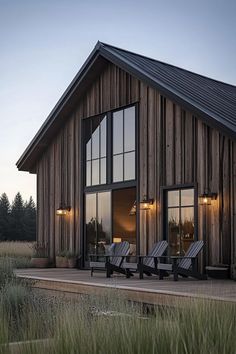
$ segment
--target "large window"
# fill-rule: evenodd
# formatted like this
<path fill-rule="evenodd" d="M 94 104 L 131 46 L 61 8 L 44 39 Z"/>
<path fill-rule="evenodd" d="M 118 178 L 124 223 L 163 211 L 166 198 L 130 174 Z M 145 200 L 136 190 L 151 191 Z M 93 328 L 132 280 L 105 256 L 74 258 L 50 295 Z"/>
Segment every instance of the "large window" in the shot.
<path fill-rule="evenodd" d="M 84 119 L 83 124 L 83 152 L 84 198 L 84 248 L 85 262 L 88 262 L 88 254 L 97 254 L 102 256 L 112 242 L 120 242 L 126 240 L 130 242 L 132 255 L 136 253 L 136 215 L 130 212 L 136 200 L 136 112 L 135 106 L 131 106 L 118 110 L 101 115 Z"/>
<path fill-rule="evenodd" d="M 135 179 L 135 108 L 134 106 L 113 113 L 113 172 L 113 182 L 127 181 Z"/>
<path fill-rule="evenodd" d="M 166 199 L 167 205 L 166 211 L 167 227 L 167 234 L 170 251 L 170 255 L 182 255 L 186 252 L 190 245 L 194 240 L 194 188 L 187 188 L 183 189 L 171 190 L 167 191 Z"/>
<path fill-rule="evenodd" d="M 85 159 L 86 163 L 85 168 L 86 172 L 85 183 L 85 187 L 91 187 L 103 184 L 110 184 L 118 182 L 122 182 L 131 181 L 136 179 L 136 175 L 135 171 L 136 167 L 136 127 L 135 106 L 131 106 L 124 109 L 108 113 L 103 115 L 90 118 L 84 120 L 84 127 L 83 134 L 85 141 Z"/>
<path fill-rule="evenodd" d="M 96 118 L 86 120 L 85 124 L 86 146 L 86 186 L 90 186 L 102 184 L 106 184 L 106 161 L 107 151 L 106 153 L 107 145 L 107 120 L 106 115 L 101 117 L 94 117 Z"/>

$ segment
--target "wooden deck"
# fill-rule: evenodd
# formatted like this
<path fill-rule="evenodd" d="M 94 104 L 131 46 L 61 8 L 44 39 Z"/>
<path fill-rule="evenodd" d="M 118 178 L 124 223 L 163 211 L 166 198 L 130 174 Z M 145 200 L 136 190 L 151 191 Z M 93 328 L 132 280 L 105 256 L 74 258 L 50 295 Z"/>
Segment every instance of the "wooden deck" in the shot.
<path fill-rule="evenodd" d="M 140 281 L 137 275 L 127 280 L 123 275 L 115 275 L 111 278 L 106 278 L 104 272 L 95 272 L 93 277 L 90 276 L 90 272 L 85 270 L 49 268 L 51 269 L 26 269 L 16 270 L 17 276 L 35 280 L 34 286 L 41 289 L 45 289 L 53 291 L 59 291 L 67 293 L 86 294 L 91 294 L 101 295 L 111 289 L 125 298 L 129 300 L 151 304 L 160 305 L 173 305 L 197 298 L 214 301 L 219 301 L 236 302 L 236 282 L 229 280 L 210 280 L 202 281 L 191 279 L 181 279 L 177 282 L 174 282 L 172 277 L 161 281 L 155 276 L 147 277 Z"/>

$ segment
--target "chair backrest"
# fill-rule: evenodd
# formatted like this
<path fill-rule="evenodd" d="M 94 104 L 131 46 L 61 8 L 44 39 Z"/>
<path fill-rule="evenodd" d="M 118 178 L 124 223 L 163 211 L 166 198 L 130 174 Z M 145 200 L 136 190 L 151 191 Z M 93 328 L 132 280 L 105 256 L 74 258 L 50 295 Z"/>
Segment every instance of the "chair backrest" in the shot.
<path fill-rule="evenodd" d="M 110 262 L 112 264 L 118 267 L 120 267 L 121 264 L 123 260 L 123 257 L 128 255 L 129 253 L 130 247 L 129 242 L 125 241 L 118 243 L 115 246 L 114 252 L 114 256 L 118 255 L 122 257 L 111 257 Z"/>
<path fill-rule="evenodd" d="M 148 254 L 148 256 L 160 257 L 163 256 L 164 253 L 168 246 L 168 245 L 167 241 L 163 240 L 164 241 L 160 241 L 154 244 L 152 249 L 151 250 Z M 155 266 L 154 259 L 152 258 L 145 258 L 144 256 L 143 263 L 145 265 L 154 268 Z"/>
<path fill-rule="evenodd" d="M 191 259 L 189 258 L 185 258 L 186 256 L 196 258 L 201 250 L 202 250 L 204 244 L 202 240 L 199 241 L 196 241 L 191 244 L 188 249 L 182 260 L 180 262 L 178 266 L 180 267 L 178 268 L 182 268 L 187 270 L 191 267 L 192 263 Z"/>
<path fill-rule="evenodd" d="M 115 251 L 116 243 L 112 243 L 108 248 L 106 254 L 112 256 L 110 255 L 114 255 Z"/>

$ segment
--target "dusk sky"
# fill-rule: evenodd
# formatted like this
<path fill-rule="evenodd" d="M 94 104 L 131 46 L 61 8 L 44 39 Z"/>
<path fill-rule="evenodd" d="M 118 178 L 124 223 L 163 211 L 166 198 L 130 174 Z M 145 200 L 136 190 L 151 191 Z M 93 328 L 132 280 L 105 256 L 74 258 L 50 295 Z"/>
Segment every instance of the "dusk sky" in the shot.
<path fill-rule="evenodd" d="M 176 65 L 213 78 L 236 85 L 236 1 L 232 0 L 171 0 L 140 1 L 123 0 L 117 1 L 67 0 L 0 0 L 0 119 L 1 123 L 0 154 L 0 193 L 7 192 L 10 202 L 19 190 L 26 200 L 31 195 L 36 199 L 36 177 L 28 173 L 17 171 L 16 162 L 92 50 L 98 40 Z"/>

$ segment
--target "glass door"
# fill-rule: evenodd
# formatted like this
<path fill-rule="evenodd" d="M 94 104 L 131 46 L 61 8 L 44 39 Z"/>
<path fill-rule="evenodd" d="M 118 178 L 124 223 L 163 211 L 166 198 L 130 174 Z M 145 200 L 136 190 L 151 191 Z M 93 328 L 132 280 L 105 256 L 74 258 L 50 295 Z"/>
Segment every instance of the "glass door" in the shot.
<path fill-rule="evenodd" d="M 193 187 L 188 189 L 184 189 L 172 190 L 167 191 L 167 197 L 166 199 L 167 203 L 166 207 L 167 231 L 167 240 L 169 244 L 170 255 L 184 255 L 188 249 L 190 245 L 194 240 L 194 191 Z"/>
<path fill-rule="evenodd" d="M 106 191 L 107 192 L 87 193 L 85 196 L 85 220 L 86 224 L 85 231 L 85 241 L 86 247 L 85 251 L 86 255 L 86 260 L 88 260 L 88 254 L 94 254 L 103 255 L 111 242 L 111 191 Z"/>

